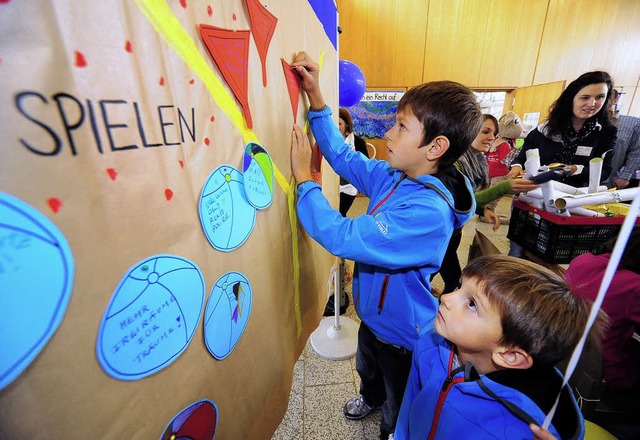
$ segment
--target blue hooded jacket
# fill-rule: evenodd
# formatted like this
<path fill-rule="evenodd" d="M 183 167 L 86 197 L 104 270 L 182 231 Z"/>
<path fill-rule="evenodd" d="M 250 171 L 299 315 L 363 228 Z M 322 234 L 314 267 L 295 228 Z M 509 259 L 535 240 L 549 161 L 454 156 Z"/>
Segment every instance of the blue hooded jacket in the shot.
<path fill-rule="evenodd" d="M 394 440 L 418 439 L 422 440 L 443 439 L 530 439 L 534 437 L 529 427 L 530 422 L 541 425 L 554 402 L 562 385 L 562 376 L 556 368 L 532 368 L 524 370 L 502 370 L 480 376 L 470 364 L 453 369 L 454 352 L 450 343 L 436 332 L 423 337 L 416 345 L 413 355 L 413 363 L 394 434 Z M 565 385 L 562 389 L 560 401 L 549 429 L 556 438 L 567 439 L 584 439 L 584 420 L 569 386 Z"/>
<path fill-rule="evenodd" d="M 333 255 L 353 260 L 356 264 L 353 283 L 353 297 L 359 317 L 381 341 L 411 350 L 418 337 L 432 329 L 438 305 L 431 292 L 430 275 L 438 271 L 454 228 L 460 228 L 475 212 L 475 201 L 468 180 L 451 165 L 435 175 L 424 175 L 414 179 L 391 167 L 388 162 L 369 159 L 348 147 L 331 116 L 331 109 L 326 107 L 318 111 L 309 110 L 308 116 L 314 136 L 322 153 L 336 173 L 350 182 L 371 200 L 366 214 L 353 219 L 342 217 L 339 212 L 330 206 L 319 185 L 313 182 L 304 182 L 298 186 L 298 217 L 306 232 Z"/>

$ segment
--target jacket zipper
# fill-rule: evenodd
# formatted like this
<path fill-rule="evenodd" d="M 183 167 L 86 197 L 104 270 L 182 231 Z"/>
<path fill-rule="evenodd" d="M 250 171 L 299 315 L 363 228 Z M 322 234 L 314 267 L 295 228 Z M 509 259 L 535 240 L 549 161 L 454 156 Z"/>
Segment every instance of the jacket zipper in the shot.
<path fill-rule="evenodd" d="M 383 281 L 380 295 L 378 305 L 378 315 L 380 315 L 383 309 L 386 296 L 387 288 L 389 280 L 389 275 L 386 275 Z"/>
<path fill-rule="evenodd" d="M 389 275 L 386 275 L 383 281 L 378 303 L 378 315 L 380 315 L 383 309 L 386 296 L 387 287 L 389 280 Z M 403 179 L 400 179 L 394 186 L 390 192 L 375 206 L 371 210 L 368 215 L 373 215 L 375 211 L 383 205 L 392 195 L 395 191 L 397 187 Z"/>
<path fill-rule="evenodd" d="M 464 377 L 454 378 L 452 372 L 452 368 L 454 356 L 454 352 L 452 348 L 450 355 L 448 366 L 448 375 L 444 382 L 439 395 L 430 430 L 428 437 L 428 440 L 433 440 L 435 437 L 439 420 L 444 402 L 452 386 L 458 383 L 464 382 Z"/>

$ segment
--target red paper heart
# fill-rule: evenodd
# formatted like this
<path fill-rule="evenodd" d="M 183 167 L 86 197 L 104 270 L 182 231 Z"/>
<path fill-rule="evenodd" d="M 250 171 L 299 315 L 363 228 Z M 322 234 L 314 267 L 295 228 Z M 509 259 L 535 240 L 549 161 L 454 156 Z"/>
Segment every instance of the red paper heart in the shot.
<path fill-rule="evenodd" d="M 172 199 L 173 195 L 173 191 L 171 189 L 167 188 L 166 190 L 165 188 L 165 197 L 169 202 Z"/>
<path fill-rule="evenodd" d="M 189 84 L 194 84 L 195 80 L 193 79 L 192 78 L 189 82 Z"/>
<path fill-rule="evenodd" d="M 182 170 L 184 167 L 184 162 L 181 160 L 179 160 L 179 164 Z"/>
<path fill-rule="evenodd" d="M 85 67 L 87 66 L 87 62 L 84 56 L 81 52 L 77 51 L 75 51 L 75 65 L 78 67 Z"/>
<path fill-rule="evenodd" d="M 187 5 L 187 1 L 185 0 L 180 0 L 180 3 L 182 7 L 186 9 Z"/>
<path fill-rule="evenodd" d="M 211 6 L 207 6 L 207 12 L 209 16 L 212 16 L 212 11 L 213 13 Z"/>
<path fill-rule="evenodd" d="M 204 143 L 208 146 L 210 145 L 210 141 L 208 137 L 205 137 L 204 139 Z"/>
<path fill-rule="evenodd" d="M 111 179 L 111 180 L 115 181 L 117 176 L 117 174 L 116 170 L 112 168 L 111 168 L 106 169 L 106 170 Z"/>
<path fill-rule="evenodd" d="M 234 21 L 237 20 L 236 14 L 234 12 L 232 15 L 232 18 Z"/>
<path fill-rule="evenodd" d="M 126 41 L 125 50 L 130 53 L 132 52 L 132 45 L 130 41 L 128 40 Z"/>
<path fill-rule="evenodd" d="M 164 86 L 165 82 L 165 80 L 163 76 L 161 76 L 159 81 L 159 85 L 162 86 Z"/>
<path fill-rule="evenodd" d="M 48 198 L 47 202 L 50 208 L 54 213 L 58 212 L 62 205 L 62 203 L 59 199 L 55 198 Z"/>
<path fill-rule="evenodd" d="M 215 121 L 215 117 L 213 116 L 211 116 L 210 121 L 213 122 Z"/>

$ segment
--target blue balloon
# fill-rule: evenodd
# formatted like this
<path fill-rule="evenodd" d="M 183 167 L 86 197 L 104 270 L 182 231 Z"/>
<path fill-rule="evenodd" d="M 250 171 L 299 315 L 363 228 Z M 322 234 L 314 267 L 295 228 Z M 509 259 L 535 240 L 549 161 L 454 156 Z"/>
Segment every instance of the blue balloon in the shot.
<path fill-rule="evenodd" d="M 365 77 L 362 71 L 357 65 L 350 61 L 346 60 L 339 60 L 339 105 L 342 107 L 349 107 L 358 103 L 363 96 L 366 88 L 366 84 Z"/>

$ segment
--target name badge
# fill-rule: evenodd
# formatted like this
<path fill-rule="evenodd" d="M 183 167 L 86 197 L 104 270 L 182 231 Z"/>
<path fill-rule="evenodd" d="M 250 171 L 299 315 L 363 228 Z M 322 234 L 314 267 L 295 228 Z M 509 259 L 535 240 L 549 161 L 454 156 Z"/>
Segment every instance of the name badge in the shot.
<path fill-rule="evenodd" d="M 592 151 L 592 147 L 584 146 L 578 146 L 576 150 L 576 151 L 575 155 L 580 156 L 590 156 Z"/>

